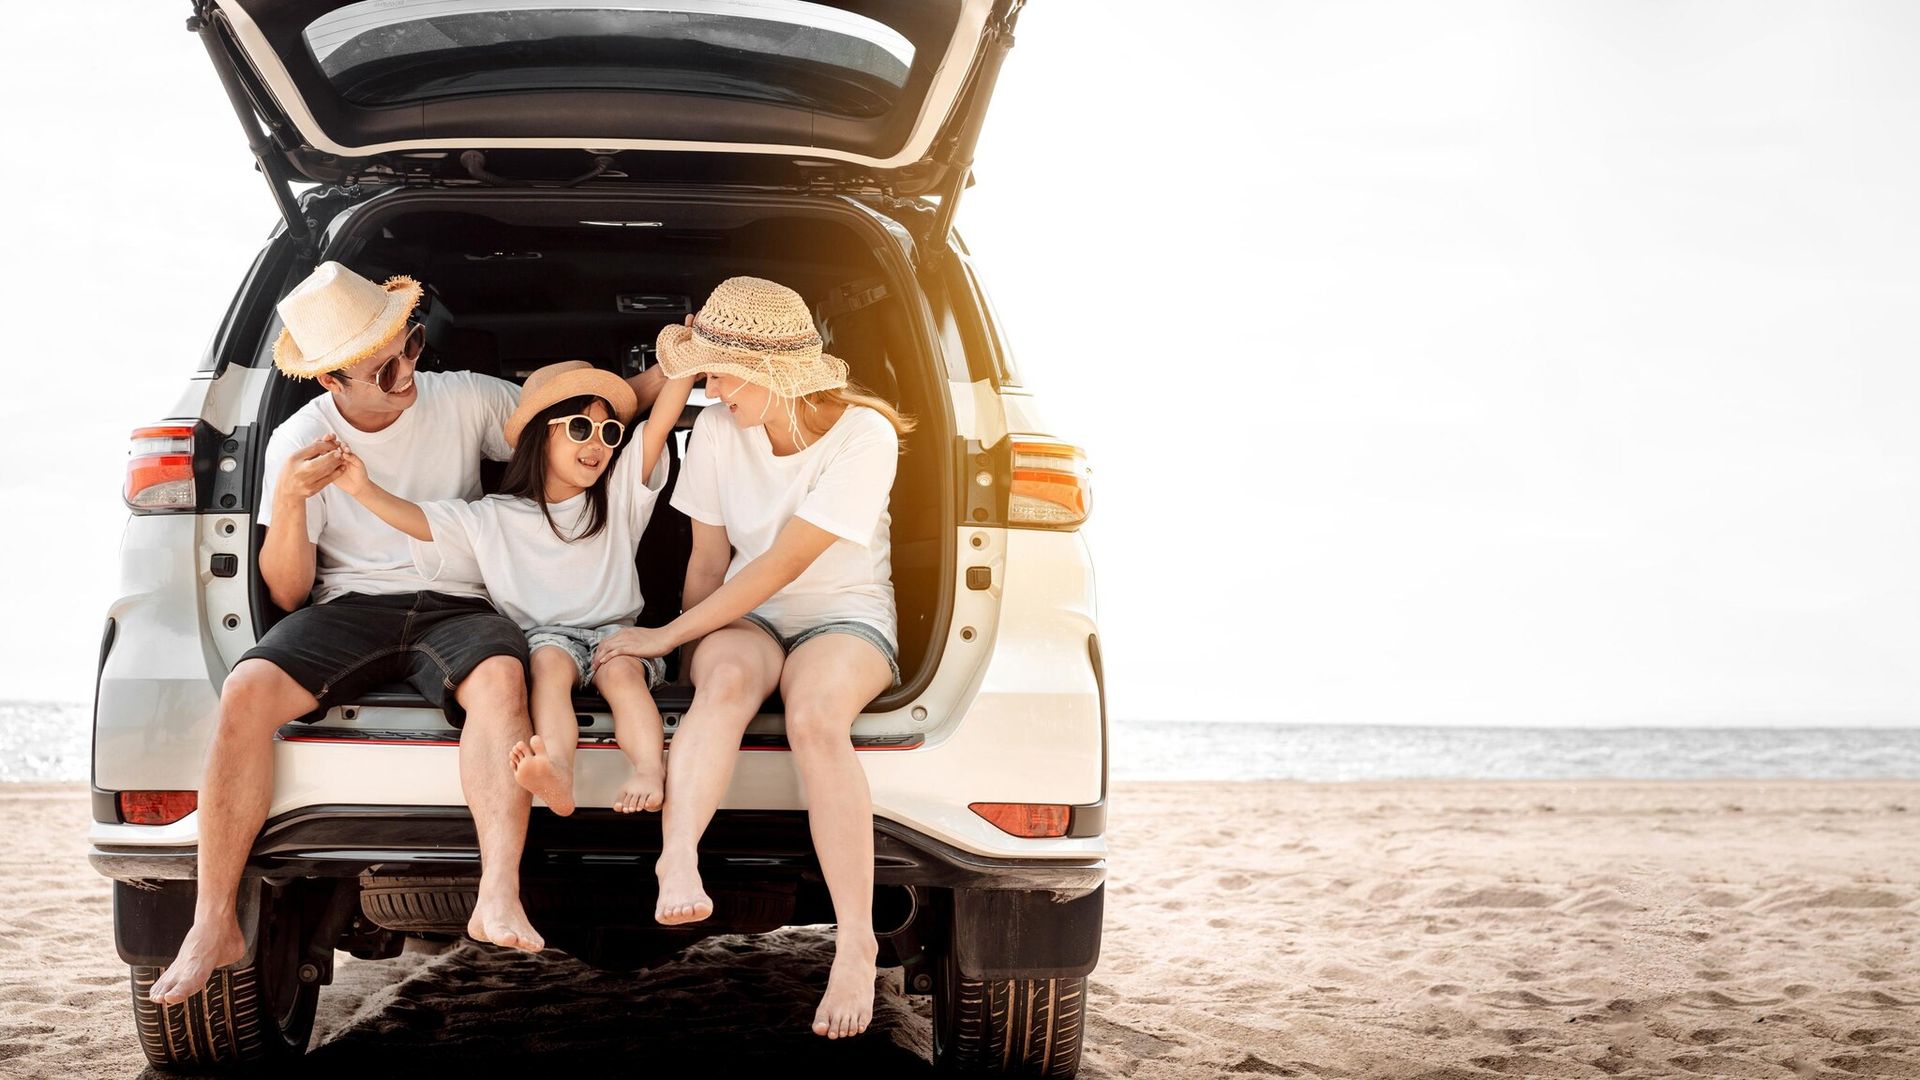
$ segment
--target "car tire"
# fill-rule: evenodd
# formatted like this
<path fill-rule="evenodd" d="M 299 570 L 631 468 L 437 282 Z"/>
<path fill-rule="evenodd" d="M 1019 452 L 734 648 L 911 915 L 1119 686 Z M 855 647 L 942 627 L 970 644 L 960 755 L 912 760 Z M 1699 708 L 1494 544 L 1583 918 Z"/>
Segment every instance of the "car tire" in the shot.
<path fill-rule="evenodd" d="M 959 974 L 950 948 L 944 951 L 932 997 L 934 1067 L 944 1075 L 1041 1078 L 1068 1080 L 1076 1075 L 1080 1062 L 1087 978 L 987 980 L 969 980 Z"/>
<path fill-rule="evenodd" d="M 305 944 L 297 904 L 271 902 L 263 895 L 255 961 L 249 966 L 217 969 L 201 992 L 181 1003 L 166 1005 L 153 1002 L 147 994 L 164 968 L 159 966 L 131 966 L 131 988 L 137 1033 L 149 1063 L 158 1070 L 197 1072 L 237 1068 L 298 1057 L 305 1052 L 314 1022 L 319 988 L 317 979 L 301 980 Z"/>

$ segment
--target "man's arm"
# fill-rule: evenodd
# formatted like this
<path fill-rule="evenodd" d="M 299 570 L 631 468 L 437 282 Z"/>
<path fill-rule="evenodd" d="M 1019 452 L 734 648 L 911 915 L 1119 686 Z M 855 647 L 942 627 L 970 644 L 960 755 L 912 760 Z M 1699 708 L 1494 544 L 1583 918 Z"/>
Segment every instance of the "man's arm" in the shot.
<path fill-rule="evenodd" d="M 625 380 L 637 395 L 639 412 L 645 413 L 650 410 L 669 381 L 660 368 L 657 364 Z M 692 382 L 689 378 L 689 389 Z M 686 403 L 683 397 L 681 404 Z"/>
<path fill-rule="evenodd" d="M 312 590 L 317 573 L 317 547 L 308 534 L 307 500 L 335 480 L 343 466 L 342 449 L 333 435 L 329 434 L 289 456 L 275 484 L 271 519 L 259 558 L 259 568 L 274 605 L 289 613 L 304 605 Z"/>

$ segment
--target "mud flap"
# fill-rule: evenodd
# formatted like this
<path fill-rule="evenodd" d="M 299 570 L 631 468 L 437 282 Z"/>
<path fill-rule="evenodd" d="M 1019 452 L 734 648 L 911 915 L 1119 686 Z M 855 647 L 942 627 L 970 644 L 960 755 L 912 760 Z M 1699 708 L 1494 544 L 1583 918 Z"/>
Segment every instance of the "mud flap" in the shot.
<path fill-rule="evenodd" d="M 1104 910 L 1104 885 L 1077 899 L 1057 902 L 1049 891 L 954 889 L 952 939 L 955 963 L 964 979 L 977 980 L 1076 978 L 1090 974 L 1098 961 Z"/>
<path fill-rule="evenodd" d="M 195 880 L 169 880 L 136 884 L 118 880 L 113 882 L 113 911 L 116 946 L 123 961 L 134 966 L 165 966 L 173 962 L 192 923 L 196 896 Z M 261 885 L 260 879 L 243 879 L 239 892 L 238 920 L 246 941 L 246 953 L 239 966 L 250 964 L 256 949 Z"/>

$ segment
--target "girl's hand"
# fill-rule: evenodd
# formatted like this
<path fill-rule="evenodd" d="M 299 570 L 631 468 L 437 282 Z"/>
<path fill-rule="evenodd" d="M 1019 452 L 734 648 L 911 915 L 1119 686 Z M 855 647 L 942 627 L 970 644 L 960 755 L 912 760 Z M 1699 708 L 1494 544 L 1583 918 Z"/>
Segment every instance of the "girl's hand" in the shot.
<path fill-rule="evenodd" d="M 674 649 L 675 644 L 663 628 L 633 627 L 617 631 L 603 639 L 594 652 L 593 665 L 596 672 L 605 663 L 617 657 L 651 658 L 663 656 Z"/>
<path fill-rule="evenodd" d="M 339 487 L 349 495 L 358 499 L 366 493 L 371 484 L 363 460 L 349 448 L 342 445 L 340 449 L 341 459 L 341 468 L 334 480 L 335 485 Z"/>

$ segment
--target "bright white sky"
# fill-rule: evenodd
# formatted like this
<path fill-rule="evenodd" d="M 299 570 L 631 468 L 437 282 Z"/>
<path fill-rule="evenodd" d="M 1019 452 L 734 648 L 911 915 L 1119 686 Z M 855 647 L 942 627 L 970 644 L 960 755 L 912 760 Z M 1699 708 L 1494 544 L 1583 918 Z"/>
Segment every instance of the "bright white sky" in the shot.
<path fill-rule="evenodd" d="M 1911 723 L 1920 719 L 1920 365 L 1915 365 L 1920 264 L 1920 9 L 1905 3 L 1264 3 L 1036 3 L 1025 12 L 960 221 L 1056 432 L 1090 448 L 1098 469 L 1095 550 L 1115 712 L 1126 717 L 1394 723 Z M 0 497 L 13 512 L 0 573 L 11 629 L 0 659 L 0 698 L 87 698 L 101 620 L 117 585 L 118 492 L 128 429 L 166 414 L 274 214 L 198 42 L 183 31 L 186 0 L 21 6 L 0 46 L 12 357 L 0 406 Z"/>

